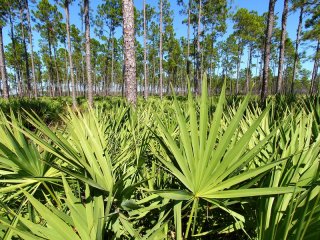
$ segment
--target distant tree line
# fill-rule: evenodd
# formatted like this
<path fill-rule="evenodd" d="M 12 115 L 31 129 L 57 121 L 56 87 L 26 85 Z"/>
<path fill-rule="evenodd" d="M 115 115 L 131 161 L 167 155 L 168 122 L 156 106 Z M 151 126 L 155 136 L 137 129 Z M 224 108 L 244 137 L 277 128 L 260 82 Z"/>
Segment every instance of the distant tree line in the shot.
<path fill-rule="evenodd" d="M 79 1 L 65 0 L 0 0 L 0 45 L 1 95 L 5 100 L 11 96 L 36 98 L 40 96 L 72 96 L 74 107 L 76 107 L 76 96 L 88 96 L 89 105 L 93 106 L 93 95 L 125 94 L 130 102 L 135 102 L 137 93 L 143 95 L 146 100 L 149 95 L 158 95 L 171 94 L 171 85 L 177 94 L 185 94 L 189 79 L 193 92 L 200 94 L 202 76 L 206 73 L 210 94 L 218 94 L 222 84 L 226 78 L 229 94 L 245 94 L 252 89 L 255 94 L 260 94 L 263 102 L 269 94 L 291 94 L 300 93 L 314 95 L 318 93 L 319 80 L 320 38 L 320 3 L 316 0 L 283 0 L 283 12 L 281 16 L 277 16 L 274 11 L 276 0 L 269 0 L 269 7 L 264 14 L 242 8 L 232 13 L 230 3 L 226 0 L 177 0 L 187 31 L 184 37 L 177 37 L 174 27 L 174 13 L 169 0 L 159 0 L 156 8 L 147 0 L 143 0 L 143 8 L 140 12 L 134 7 L 133 0 L 115 0 L 101 1 L 94 13 L 89 7 L 90 0 Z M 293 12 L 298 12 L 299 18 L 295 40 L 288 37 L 286 28 L 288 15 Z M 301 50 L 301 43 L 307 43 L 315 50 L 311 57 Z M 71 4 L 78 4 L 81 16 L 70 16 L 69 8 Z M 4 47 L 3 40 L 3 27 L 8 27 L 11 42 Z M 313 67 L 312 73 L 302 67 L 302 63 L 312 57 Z M 70 17 L 79 19 L 82 23 L 80 28 L 70 24 Z M 226 37 L 228 19 L 233 22 L 233 32 Z M 36 31 L 40 34 L 40 38 L 36 43 L 32 35 Z M 95 32 L 94 37 L 90 36 L 90 27 Z"/>

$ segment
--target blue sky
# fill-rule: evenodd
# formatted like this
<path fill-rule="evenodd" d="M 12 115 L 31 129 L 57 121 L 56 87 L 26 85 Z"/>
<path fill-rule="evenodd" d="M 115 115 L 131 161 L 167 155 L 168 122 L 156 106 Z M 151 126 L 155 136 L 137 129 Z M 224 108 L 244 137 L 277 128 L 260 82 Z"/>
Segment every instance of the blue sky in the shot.
<path fill-rule="evenodd" d="M 232 11 L 235 12 L 239 8 L 246 8 L 249 10 L 254 10 L 261 14 L 268 11 L 269 0 L 233 0 L 232 7 Z M 174 26 L 177 37 L 186 36 L 187 30 L 186 25 L 182 24 L 182 20 L 187 16 L 181 16 L 179 13 L 180 7 L 176 4 L 177 0 L 171 0 L 171 7 L 174 12 Z M 296 31 L 298 23 L 298 12 L 291 12 L 288 18 L 287 29 L 290 38 L 295 39 Z M 79 16 L 79 7 L 77 1 L 70 6 L 70 18 L 71 24 L 74 24 L 80 28 L 81 26 L 81 20 Z M 279 17 L 279 26 L 282 13 L 283 5 L 283 0 L 278 0 L 276 4 L 275 12 Z M 9 26 L 6 26 L 3 33 L 4 37 L 4 43 L 5 45 L 11 42 L 9 35 Z M 313 50 L 307 45 L 303 45 L 300 49 L 307 52 L 307 55 L 312 56 Z M 38 43 L 39 37 L 38 33 L 34 31 L 34 46 L 36 52 L 38 49 Z M 97 5 L 101 3 L 101 0 L 96 1 L 90 0 L 90 6 L 95 12 Z M 142 9 L 143 0 L 134 0 L 135 5 L 138 9 Z M 312 69 L 312 61 L 307 61 L 302 65 L 306 68 L 310 70 Z M 228 30 L 226 36 L 232 32 L 232 24 L 231 20 L 228 20 Z M 147 3 L 157 7 L 158 0 L 147 0 Z M 91 27 L 91 36 L 94 36 L 93 29 Z M 34 4 L 30 4 L 31 9 L 35 7 Z M 120 29 L 118 31 L 120 35 L 123 30 Z M 64 17 L 64 13 L 63 9 L 60 9 L 63 15 Z"/>

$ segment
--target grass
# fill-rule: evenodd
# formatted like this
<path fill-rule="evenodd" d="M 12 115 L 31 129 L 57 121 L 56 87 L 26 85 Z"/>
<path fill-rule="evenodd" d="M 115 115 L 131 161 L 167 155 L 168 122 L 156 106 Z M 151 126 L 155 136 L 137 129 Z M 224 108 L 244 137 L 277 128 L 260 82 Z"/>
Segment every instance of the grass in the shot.
<path fill-rule="evenodd" d="M 140 101 L 137 109 L 133 109 L 118 98 L 97 100 L 95 109 L 87 111 L 85 105 L 81 105 L 79 111 L 73 111 L 61 103 L 67 103 L 66 99 L 58 99 L 53 101 L 43 100 L 42 107 L 29 101 L 14 101 L 4 109 L 0 119 L 0 133 L 1 137 L 0 152 L 0 239 L 7 239 L 207 239 L 318 239 L 320 232 L 319 154 L 320 148 L 319 123 L 319 105 L 316 99 L 299 97 L 294 100 L 270 98 L 267 106 L 261 107 L 253 96 L 233 98 L 225 97 L 225 88 L 219 97 L 208 97 L 204 81 L 201 98 L 194 98 L 190 92 L 187 99 L 166 99 L 162 101 L 153 97 L 147 102 Z M 58 117 L 43 119 L 43 107 L 50 103 Z M 7 109 L 22 105 L 31 107 L 21 114 Z"/>

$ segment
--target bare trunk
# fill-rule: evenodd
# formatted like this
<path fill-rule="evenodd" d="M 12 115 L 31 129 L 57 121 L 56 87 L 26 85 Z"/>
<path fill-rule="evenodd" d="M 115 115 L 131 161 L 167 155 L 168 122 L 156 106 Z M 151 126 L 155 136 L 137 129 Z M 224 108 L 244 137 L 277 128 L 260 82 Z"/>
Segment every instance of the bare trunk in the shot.
<path fill-rule="evenodd" d="M 25 0 L 26 10 L 28 25 L 29 42 L 30 46 L 31 62 L 32 75 L 33 81 L 33 85 L 34 97 L 37 98 L 38 96 L 37 83 L 35 71 L 34 59 L 33 46 L 33 40 L 32 29 L 30 17 L 30 12 L 28 2 L 28 0 Z"/>
<path fill-rule="evenodd" d="M 157 91 L 156 86 L 156 69 L 155 65 L 156 66 L 155 58 L 154 55 L 152 61 L 153 59 L 153 94 L 155 95 Z"/>
<path fill-rule="evenodd" d="M 65 0 L 64 5 L 66 17 L 66 29 L 67 33 L 68 49 L 69 62 L 70 70 L 71 83 L 72 93 L 72 100 L 73 108 L 75 108 L 77 107 L 76 94 L 75 84 L 74 73 L 73 61 L 72 56 L 72 52 L 70 34 L 70 26 L 69 7 L 69 0 Z M 69 85 L 68 88 L 69 90 Z"/>
<path fill-rule="evenodd" d="M 240 70 L 241 59 L 242 53 L 241 44 L 239 41 L 238 46 L 238 52 L 237 67 L 236 83 L 236 95 L 240 94 L 239 93 L 239 86 Z"/>
<path fill-rule="evenodd" d="M 61 82 L 60 77 L 59 69 L 57 61 L 56 52 L 56 46 L 53 47 L 54 53 L 54 61 L 56 72 L 56 80 L 55 91 L 58 90 L 59 96 L 62 96 Z"/>
<path fill-rule="evenodd" d="M 187 75 L 189 78 L 190 80 L 190 58 L 189 60 L 190 56 L 190 33 L 191 17 L 191 6 L 192 2 L 193 1 L 189 0 L 188 13 L 188 24 L 187 29 L 188 27 L 187 34 Z"/>
<path fill-rule="evenodd" d="M 112 34 L 111 45 L 111 84 L 115 83 L 114 82 L 114 33 Z"/>
<path fill-rule="evenodd" d="M 19 64 L 17 62 L 16 44 L 16 40 L 14 34 L 14 28 L 12 18 L 12 13 L 10 10 L 9 16 L 10 28 L 10 32 L 12 43 L 13 52 L 14 62 L 14 66 L 16 82 L 16 93 L 20 96 L 18 97 L 22 97 L 21 80 Z"/>
<path fill-rule="evenodd" d="M 268 93 L 268 86 L 269 70 L 270 54 L 271 40 L 274 22 L 274 9 L 276 1 L 277 0 L 270 0 L 269 3 L 268 20 L 267 24 L 266 39 L 264 53 L 264 61 L 263 76 L 262 81 L 261 100 L 263 104 L 264 102 L 265 104 Z"/>
<path fill-rule="evenodd" d="M 248 62 L 246 74 L 246 92 L 247 94 L 250 90 L 251 73 L 252 55 L 253 49 L 252 45 L 251 44 L 249 47 L 248 60 Z"/>
<path fill-rule="evenodd" d="M 104 72 L 105 70 L 104 81 L 104 86 L 105 86 L 104 88 L 105 96 L 109 95 L 108 94 L 109 83 L 108 78 L 108 65 L 109 67 L 108 55 L 106 58 L 105 67 Z M 109 39 L 107 42 L 107 51 L 109 51 L 110 45 L 110 40 L 112 35 L 110 30 Z"/>
<path fill-rule="evenodd" d="M 52 58 L 52 53 L 51 42 L 50 33 L 50 29 L 47 29 L 47 33 L 49 52 L 49 77 L 48 79 L 49 83 L 47 83 L 48 87 L 49 87 L 50 97 L 54 97 L 55 95 L 53 84 L 53 75 Z"/>
<path fill-rule="evenodd" d="M 89 8 L 89 0 L 84 0 L 84 10 L 85 24 L 85 28 L 86 54 L 86 67 L 87 73 L 88 93 L 88 99 L 89 107 L 93 108 L 93 92 L 92 79 L 91 74 L 92 76 L 91 69 L 91 63 L 90 44 L 90 27 Z"/>
<path fill-rule="evenodd" d="M 277 94 L 281 94 L 282 93 L 283 77 L 283 67 L 285 51 L 286 32 L 287 18 L 288 14 L 288 10 L 289 0 L 284 0 L 284 7 L 282 17 L 282 22 L 281 41 L 280 45 L 279 64 L 278 69 L 277 88 Z"/>
<path fill-rule="evenodd" d="M 199 5 L 198 20 L 198 25 L 197 42 L 196 60 L 196 74 L 194 78 L 194 86 L 196 95 L 199 95 L 200 91 L 200 86 L 199 88 L 201 78 L 201 74 L 200 69 L 201 69 L 200 50 L 201 52 L 200 45 L 201 25 L 201 20 L 202 14 L 201 16 L 202 6 L 202 1 L 199 1 Z"/>
<path fill-rule="evenodd" d="M 3 41 L 2 28 L 3 28 L 0 24 L 0 66 L 1 76 L 3 87 L 2 85 L 3 94 L 3 98 L 7 100 L 9 99 L 9 89 L 7 79 L 6 66 L 5 61 L 4 48 Z"/>
<path fill-rule="evenodd" d="M 162 52 L 162 39 L 163 35 L 162 24 L 163 19 L 162 6 L 162 0 L 160 0 L 160 24 L 159 28 L 160 30 L 160 34 L 159 51 L 159 56 L 160 60 L 159 65 L 159 71 L 160 77 L 159 81 L 160 89 L 160 97 L 162 100 L 163 94 L 163 86 L 162 71 L 162 57 L 163 59 Z"/>
<path fill-rule="evenodd" d="M 24 59 L 26 70 L 27 89 L 27 95 L 30 99 L 31 95 L 31 82 L 29 68 L 28 54 L 26 42 L 25 35 L 23 20 L 23 7 L 21 4 L 20 9 L 20 23 L 22 38 L 23 45 L 24 51 Z"/>
<path fill-rule="evenodd" d="M 136 72 L 135 49 L 135 42 L 134 9 L 133 0 L 123 0 L 123 24 L 124 46 L 124 80 L 126 84 L 126 98 L 129 103 L 136 105 L 137 98 L 136 77 Z"/>
<path fill-rule="evenodd" d="M 64 96 L 70 96 L 70 87 L 69 74 L 68 69 L 69 71 L 68 65 L 67 48 L 67 38 L 64 44 L 65 45 L 64 48 L 64 52 L 65 68 L 65 73 L 64 78 L 65 76 L 65 82 L 63 90 L 64 94 Z"/>
<path fill-rule="evenodd" d="M 146 0 L 144 0 L 143 4 L 144 22 L 144 97 L 146 101 L 148 97 L 148 89 L 149 91 L 148 84 L 147 67 L 147 34 L 146 17 Z"/>
<path fill-rule="evenodd" d="M 311 81 L 310 94 L 312 95 L 316 95 L 318 91 L 318 84 L 319 84 L 317 80 L 318 70 L 319 66 L 319 62 L 320 46 L 320 40 L 318 40 L 316 52 L 314 60 L 314 65 L 312 75 Z"/>
<path fill-rule="evenodd" d="M 291 84 L 291 94 L 295 93 L 294 92 L 294 85 L 296 77 L 297 71 L 297 66 L 299 58 L 299 49 L 301 34 L 302 29 L 302 25 L 304 10 L 304 4 L 302 4 L 300 10 L 299 21 L 296 38 L 295 51 L 294 61 L 293 72 L 293 76 Z"/>

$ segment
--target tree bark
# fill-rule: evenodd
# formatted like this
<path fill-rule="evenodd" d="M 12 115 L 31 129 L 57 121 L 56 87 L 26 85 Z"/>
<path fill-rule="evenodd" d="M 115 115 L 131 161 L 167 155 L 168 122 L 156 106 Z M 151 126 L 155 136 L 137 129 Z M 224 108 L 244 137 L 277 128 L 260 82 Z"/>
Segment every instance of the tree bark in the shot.
<path fill-rule="evenodd" d="M 88 99 L 89 107 L 92 108 L 93 106 L 93 92 L 92 79 L 91 74 L 92 76 L 91 69 L 91 62 L 90 43 L 90 27 L 89 8 L 89 0 L 84 0 L 84 12 L 85 24 L 85 28 L 86 54 L 86 67 L 87 73 L 88 93 Z"/>
<path fill-rule="evenodd" d="M 284 7 L 282 17 L 282 26 L 281 35 L 280 50 L 279 59 L 278 72 L 277 85 L 277 89 L 276 93 L 279 94 L 283 93 L 282 92 L 283 80 L 283 66 L 285 54 L 285 50 L 286 32 L 287 34 L 286 29 L 287 23 L 289 0 L 284 0 Z"/>
<path fill-rule="evenodd" d="M 34 59 L 33 46 L 33 40 L 32 29 L 30 17 L 30 12 L 28 2 L 28 0 L 25 0 L 26 12 L 27 16 L 28 26 L 29 42 L 30 46 L 31 62 L 31 68 L 32 72 L 33 84 L 34 97 L 37 99 L 38 96 L 37 83 L 35 71 Z"/>
<path fill-rule="evenodd" d="M 126 97 L 127 101 L 135 106 L 137 101 L 136 74 L 135 48 L 135 42 L 134 9 L 133 0 L 123 0 L 123 24 L 124 46 L 124 80 L 126 84 Z"/>
<path fill-rule="evenodd" d="M 3 87 L 2 85 L 3 91 L 3 98 L 6 100 L 10 99 L 9 98 L 9 90 L 7 78 L 6 67 L 5 59 L 4 48 L 3 41 L 2 28 L 3 28 L 0 24 L 0 66 L 1 76 Z"/>
<path fill-rule="evenodd" d="M 148 91 L 149 89 L 148 84 L 147 67 L 147 34 L 146 17 L 146 0 L 144 0 L 143 5 L 144 23 L 144 97 L 146 101 L 148 97 Z"/>
<path fill-rule="evenodd" d="M 268 84 L 269 72 L 270 54 L 271 40 L 274 22 L 274 11 L 276 0 L 270 0 L 269 3 L 268 19 L 267 24 L 266 39 L 264 51 L 264 64 L 262 81 L 261 100 L 263 104 L 267 101 L 266 100 L 268 93 Z"/>
<path fill-rule="evenodd" d="M 162 57 L 163 59 L 162 52 L 162 40 L 163 34 L 162 25 L 163 19 L 162 4 L 162 0 L 160 0 L 160 27 L 159 25 L 160 33 L 159 51 L 159 60 L 160 58 L 159 65 L 159 72 L 160 76 L 159 80 L 160 90 L 160 97 L 162 100 L 163 96 L 163 88 L 162 69 Z"/>
<path fill-rule="evenodd" d="M 293 75 L 291 85 L 291 94 L 295 93 L 294 92 L 294 83 L 296 78 L 297 70 L 297 66 L 299 58 L 299 52 L 298 54 L 299 49 L 301 33 L 302 29 L 302 24 L 304 12 L 304 4 L 302 4 L 300 8 L 299 22 L 297 32 L 296 38 L 295 51 L 294 61 L 293 70 Z"/>
<path fill-rule="evenodd" d="M 65 0 L 64 5 L 66 17 L 66 28 L 67 34 L 68 48 L 68 52 L 70 71 L 71 82 L 72 94 L 72 100 L 73 108 L 75 108 L 77 107 L 76 94 L 75 84 L 74 73 L 73 61 L 72 56 L 72 52 L 70 34 L 70 29 L 69 4 L 69 0 Z M 69 89 L 69 86 L 68 87 Z"/>

